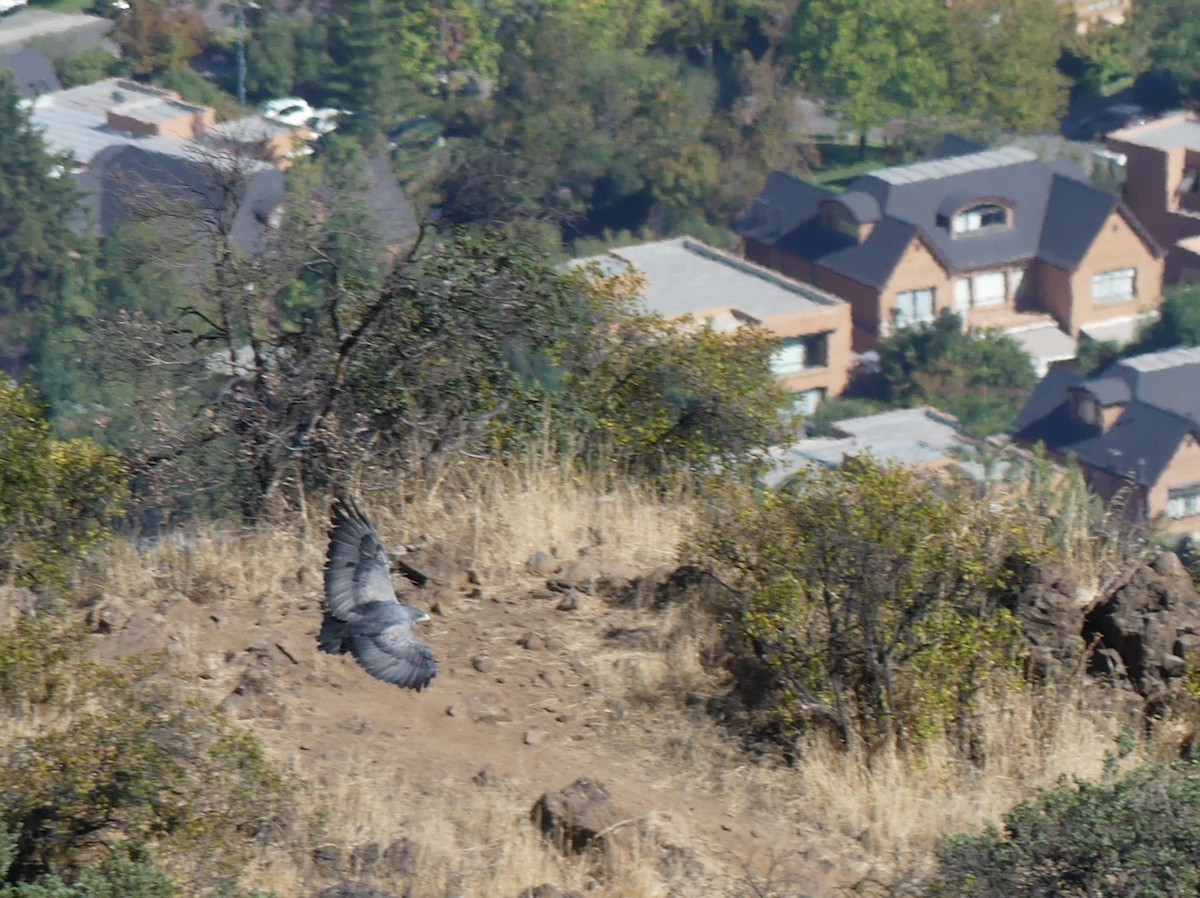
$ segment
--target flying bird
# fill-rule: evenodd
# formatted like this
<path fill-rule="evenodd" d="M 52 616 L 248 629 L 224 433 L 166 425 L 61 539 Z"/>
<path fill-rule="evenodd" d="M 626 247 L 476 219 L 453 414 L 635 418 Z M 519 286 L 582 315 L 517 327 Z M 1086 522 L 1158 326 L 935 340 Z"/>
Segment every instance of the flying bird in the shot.
<path fill-rule="evenodd" d="M 368 673 L 384 682 L 419 691 L 427 687 L 438 671 L 433 652 L 414 636 L 413 624 L 430 619 L 424 611 L 399 603 L 394 590 L 387 557 L 377 533 L 367 517 L 353 501 L 338 499 L 332 506 L 328 550 L 324 574 L 326 606 L 321 630 L 317 638 L 319 650 L 332 654 L 350 652 Z"/>

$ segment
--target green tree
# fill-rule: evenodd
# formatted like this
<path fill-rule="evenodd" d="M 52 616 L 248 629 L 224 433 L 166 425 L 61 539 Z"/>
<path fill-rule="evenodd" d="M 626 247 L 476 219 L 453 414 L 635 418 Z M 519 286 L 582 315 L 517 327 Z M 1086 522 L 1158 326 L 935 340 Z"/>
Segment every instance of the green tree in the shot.
<path fill-rule="evenodd" d="M 1132 52 L 1137 72 L 1154 69 L 1165 72 L 1173 77 L 1181 93 L 1200 99 L 1200 18 L 1196 17 L 1194 4 L 1186 0 L 1140 0 L 1134 6 L 1130 21 Z"/>
<path fill-rule="evenodd" d="M 962 331 L 960 318 L 952 313 L 943 313 L 932 324 L 902 329 L 880 343 L 879 351 L 885 394 L 889 401 L 903 405 L 930 404 L 957 417 L 967 431 L 980 437 L 1007 432 L 1013 419 L 1037 381 L 1029 356 L 1013 338 L 993 331 Z"/>
<path fill-rule="evenodd" d="M 79 210 L 78 194 L 68 173 L 70 160 L 49 155 L 39 132 L 32 126 L 10 78 L 0 76 L 0 132 L 6 135 L 0 147 L 0 236 L 0 369 L 18 376 L 38 361 L 48 336 L 61 325 L 91 314 L 92 271 L 89 244 L 70 225 Z"/>
<path fill-rule="evenodd" d="M 1200 779 L 1193 764 L 1146 765 L 1128 776 L 1110 782 L 1062 781 L 1006 814 L 1001 830 L 990 826 L 981 834 L 950 837 L 937 849 L 937 870 L 921 892 L 931 898 L 1039 898 L 1049 895 L 1077 898 L 1118 898 L 1122 896 L 1180 896 L 1196 894 L 1200 887 Z"/>
<path fill-rule="evenodd" d="M 898 742 L 910 748 L 941 732 L 970 747 L 970 719 L 987 690 L 1010 688 L 1020 683 L 1025 649 L 1019 626 L 1001 604 L 1009 582 L 1008 559 L 1023 552 L 1024 537 L 1020 525 L 952 484 L 935 482 L 906 467 L 882 465 L 860 456 L 835 469 L 808 469 L 780 490 L 731 497 L 717 506 L 701 547 L 733 594 L 732 612 L 750 651 L 770 674 L 771 693 L 766 705 L 772 726 L 789 740 L 815 728 L 832 727 L 846 745 Z"/>
<path fill-rule="evenodd" d="M 919 117 L 945 109 L 948 89 L 946 63 L 949 51 L 944 4 L 938 0 L 830 0 L 824 3 L 803 3 L 795 17 L 790 47 L 795 63 L 795 77 L 818 94 L 834 101 L 864 148 L 868 131 L 898 117 Z"/>
<path fill-rule="evenodd" d="M 61 441 L 52 438 L 44 409 L 34 399 L 30 391 L 0 377 L 0 574 L 20 582 L 62 584 L 71 564 L 109 534 L 109 527 L 121 516 L 126 482 L 118 458 L 88 439 Z"/>
<path fill-rule="evenodd" d="M 1166 288 L 1158 317 L 1143 330 L 1135 341 L 1127 346 L 1122 354 L 1128 356 L 1181 346 L 1200 346 L 1200 285 L 1179 285 Z"/>
<path fill-rule="evenodd" d="M 950 90 L 957 114 L 991 128 L 1028 133 L 1057 130 L 1058 122 L 1068 103 L 1068 81 L 1056 68 L 1065 42 L 1072 36 L 1070 8 L 1055 0 L 959 0 L 946 6 L 950 38 Z"/>

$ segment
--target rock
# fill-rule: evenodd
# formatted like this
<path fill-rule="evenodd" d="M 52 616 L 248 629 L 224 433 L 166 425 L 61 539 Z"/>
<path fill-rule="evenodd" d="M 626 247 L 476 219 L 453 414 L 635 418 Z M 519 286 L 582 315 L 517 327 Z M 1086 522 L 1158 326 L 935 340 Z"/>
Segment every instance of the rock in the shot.
<path fill-rule="evenodd" d="M 561 791 L 544 793 L 531 809 L 531 818 L 547 838 L 564 852 L 580 853 L 597 843 L 623 819 L 614 807 L 607 789 L 601 782 L 582 777 Z"/>
<path fill-rule="evenodd" d="M 472 666 L 477 672 L 484 673 L 492 673 L 496 668 L 496 663 L 489 655 L 482 654 L 475 656 L 472 660 Z"/>
<path fill-rule="evenodd" d="M 545 733 L 538 730 L 531 729 L 525 731 L 523 735 L 523 743 L 528 746 L 535 746 L 541 744 L 545 738 Z"/>
<path fill-rule="evenodd" d="M 508 782 L 507 778 L 497 775 L 489 765 L 484 767 L 472 777 L 472 781 L 477 785 L 483 787 L 495 787 L 503 785 Z"/>
<path fill-rule="evenodd" d="M 558 573 L 562 568 L 562 563 L 555 558 L 550 553 L 543 551 L 535 551 L 526 562 L 526 570 L 534 576 L 543 577 Z"/>
<path fill-rule="evenodd" d="M 573 590 L 564 595 L 556 606 L 556 610 L 565 612 L 578 610 L 579 604 L 579 594 Z"/>
<path fill-rule="evenodd" d="M 311 856 L 314 865 L 326 875 L 340 871 L 343 864 L 343 853 L 336 845 L 326 844 L 314 849 Z"/>
<path fill-rule="evenodd" d="M 127 628 L 132 616 L 122 603 L 111 598 L 91 608 L 88 613 L 87 620 L 90 631 L 97 634 L 106 635 Z"/>
<path fill-rule="evenodd" d="M 380 861 L 380 868 L 388 874 L 395 875 L 410 876 L 415 875 L 418 850 L 416 844 L 410 840 L 402 837 L 394 840 L 384 849 Z"/>
<path fill-rule="evenodd" d="M 286 706 L 272 685 L 268 677 L 262 670 L 252 668 L 243 672 L 238 684 L 220 705 L 220 709 L 240 719 L 256 719 L 282 722 L 287 715 Z"/>
<path fill-rule="evenodd" d="M 527 889 L 520 893 L 518 898 L 583 898 L 582 894 L 576 891 L 565 891 L 556 885 L 547 883 Z"/>
<path fill-rule="evenodd" d="M 1068 567 L 1053 566 L 1035 572 L 1018 596 L 1015 613 L 1031 645 L 1031 660 L 1034 665 L 1034 673 L 1043 680 L 1054 679 L 1065 673 L 1073 673 L 1078 666 L 1080 654 L 1085 648 L 1083 636 L 1084 610 L 1080 603 L 1080 586 L 1077 574 Z"/>
<path fill-rule="evenodd" d="M 350 872 L 356 876 L 373 873 L 376 866 L 382 855 L 382 850 L 378 842 L 368 842 L 358 846 L 351 851 L 349 858 L 349 864 Z"/>
<path fill-rule="evenodd" d="M 510 722 L 512 718 L 511 714 L 503 704 L 499 696 L 482 692 L 478 692 L 467 696 L 464 701 L 464 709 L 468 718 L 479 724 L 497 724 Z"/>
<path fill-rule="evenodd" d="M 345 882 L 322 890 L 314 894 L 314 898 L 401 898 L 394 893 L 381 891 L 358 883 Z"/>
<path fill-rule="evenodd" d="M 548 648 L 548 640 L 540 634 L 529 631 L 525 633 L 517 640 L 517 644 L 523 648 L 530 651 L 536 651 Z"/>
<path fill-rule="evenodd" d="M 1198 643 L 1195 632 L 1196 621 L 1200 619 L 1200 598 L 1177 556 L 1170 552 L 1160 554 L 1152 564 L 1138 568 L 1120 585 L 1086 614 L 1083 630 L 1084 640 L 1097 646 L 1090 660 L 1092 673 L 1125 674 L 1132 688 L 1147 702 L 1161 703 L 1182 688 L 1181 678 L 1186 672 L 1188 663 L 1195 663 L 1194 652 Z"/>
<path fill-rule="evenodd" d="M 459 600 L 458 594 L 447 588 L 439 588 L 435 592 L 429 607 L 430 613 L 443 617 L 447 617 L 454 613 L 458 606 Z"/>
<path fill-rule="evenodd" d="M 548 686 L 552 688 L 558 689 L 563 687 L 564 683 L 563 676 L 556 671 L 551 669 L 544 669 L 538 672 L 538 679 Z"/>

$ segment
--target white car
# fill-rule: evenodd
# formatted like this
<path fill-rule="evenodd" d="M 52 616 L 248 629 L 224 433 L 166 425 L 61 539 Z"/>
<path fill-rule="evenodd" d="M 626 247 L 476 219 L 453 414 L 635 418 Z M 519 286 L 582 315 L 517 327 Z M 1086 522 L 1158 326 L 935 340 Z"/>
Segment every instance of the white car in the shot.
<path fill-rule="evenodd" d="M 262 113 L 264 117 L 292 127 L 304 126 L 317 112 L 305 100 L 298 98 L 282 98 L 269 101 L 262 106 Z"/>
<path fill-rule="evenodd" d="M 350 115 L 349 111 L 332 108 L 320 108 L 313 111 L 312 115 L 305 123 L 310 130 L 319 135 L 326 135 L 336 130 L 339 123 L 339 117 Z"/>

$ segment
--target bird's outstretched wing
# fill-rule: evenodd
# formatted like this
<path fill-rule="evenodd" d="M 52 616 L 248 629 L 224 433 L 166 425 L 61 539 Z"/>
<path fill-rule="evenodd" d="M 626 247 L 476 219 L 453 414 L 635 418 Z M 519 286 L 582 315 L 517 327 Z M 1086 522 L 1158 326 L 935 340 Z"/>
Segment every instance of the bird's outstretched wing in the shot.
<path fill-rule="evenodd" d="M 415 638 L 410 627 L 401 625 L 394 625 L 375 635 L 352 635 L 351 640 L 351 650 L 354 656 L 368 673 L 382 681 L 419 691 L 426 687 L 437 673 L 438 669 L 434 656 L 428 647 Z"/>
<path fill-rule="evenodd" d="M 356 608 L 370 602 L 397 602 L 387 558 L 380 540 L 368 518 L 352 501 L 337 500 L 332 507 L 329 546 L 325 570 L 325 592 L 329 610 L 335 618 L 345 621 L 355 620 L 358 615 Z"/>

